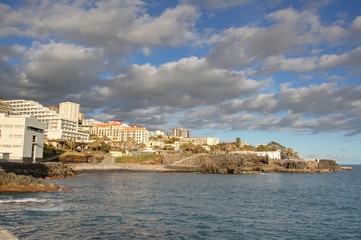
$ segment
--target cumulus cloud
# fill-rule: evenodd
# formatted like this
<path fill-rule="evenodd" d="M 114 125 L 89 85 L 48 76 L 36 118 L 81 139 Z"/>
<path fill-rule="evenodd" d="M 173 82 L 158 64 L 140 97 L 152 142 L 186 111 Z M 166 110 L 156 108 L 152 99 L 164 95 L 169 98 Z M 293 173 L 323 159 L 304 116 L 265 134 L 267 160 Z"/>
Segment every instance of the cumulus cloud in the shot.
<path fill-rule="evenodd" d="M 5 95 L 18 95 L 18 97 L 42 100 L 62 98 L 68 94 L 75 93 L 79 91 L 85 91 L 96 82 L 96 77 L 100 72 L 95 66 L 100 66 L 103 60 L 101 51 L 93 48 L 87 48 L 77 45 L 51 42 L 45 45 L 35 44 L 29 48 L 24 50 L 21 56 L 21 61 L 18 66 L 14 69 L 13 78 L 11 78 L 11 86 L 6 91 L 1 93 Z"/>
<path fill-rule="evenodd" d="M 235 22 L 225 28 L 202 28 L 210 18 L 203 17 L 211 12 L 212 18 L 222 12 L 240 11 L 250 5 L 252 1 L 219 1 L 187 0 L 176 2 L 167 2 L 160 11 L 148 1 L 123 1 L 109 0 L 101 1 L 65 0 L 26 1 L 22 4 L 12 5 L 0 4 L 0 39 L 6 44 L 0 45 L 0 96 L 7 98 L 22 98 L 35 100 L 45 104 L 54 104 L 66 100 L 77 101 L 88 115 L 103 120 L 122 119 L 133 124 L 144 125 L 151 129 L 177 123 L 190 129 L 209 128 L 232 130 L 264 130 L 291 129 L 311 132 L 344 131 L 348 135 L 360 134 L 361 91 L 358 77 L 361 60 L 360 38 L 361 19 L 358 15 L 346 23 L 342 21 L 325 20 L 317 11 L 330 2 L 326 0 L 314 10 L 310 8 L 279 8 L 283 3 L 278 1 L 277 7 L 270 8 L 263 6 L 264 16 L 254 21 Z M 16 38 L 18 43 L 6 45 Z"/>
<path fill-rule="evenodd" d="M 184 2 L 189 3 L 191 3 L 199 6 L 206 7 L 212 9 L 226 9 L 232 7 L 241 6 L 249 2 L 249 0 L 225 0 L 221 1 L 217 0 L 184 0 Z"/>
<path fill-rule="evenodd" d="M 145 4 L 140 1 L 96 1 L 89 3 L 82 1 L 42 1 L 28 4 L 15 9 L 2 4 L 0 9 L 3 26 L 0 31 L 0 36 L 13 35 L 44 39 L 55 38 L 65 41 L 76 41 L 84 45 L 88 45 L 94 47 L 102 47 L 109 55 L 117 52 L 117 56 L 127 53 L 131 50 L 140 46 L 180 45 L 186 43 L 195 37 L 193 31 L 194 24 L 198 17 L 198 13 L 194 7 L 190 5 L 180 5 L 173 9 L 168 9 L 159 16 L 151 16 L 147 14 L 144 8 Z"/>
<path fill-rule="evenodd" d="M 361 126 L 360 118 L 361 102 L 361 87 L 348 87 L 338 88 L 336 84 L 328 84 L 312 85 L 308 87 L 303 87 L 295 88 L 288 84 L 282 84 L 280 93 L 274 94 L 260 94 L 255 96 L 228 101 L 216 106 L 211 106 L 206 108 L 201 111 L 197 109 L 188 112 L 182 116 L 182 125 L 196 128 L 202 126 L 213 128 L 222 128 L 226 126 L 232 130 L 251 130 L 258 129 L 270 131 L 282 129 L 293 129 L 301 131 L 314 132 L 330 132 L 345 131 L 347 135 L 351 135 L 358 134 Z M 192 119 L 201 119 L 201 121 L 195 121 Z"/>
<path fill-rule="evenodd" d="M 232 98 L 257 92 L 269 83 L 266 81 L 258 81 L 249 79 L 242 73 L 216 68 L 212 68 L 206 60 L 195 57 L 181 59 L 176 62 L 170 62 L 157 67 L 148 64 L 142 65 L 132 65 L 127 71 L 125 75 L 109 79 L 102 84 L 109 89 L 108 98 L 113 99 L 123 98 L 137 103 L 163 105 L 178 108 L 189 108 L 204 104 L 205 105 L 215 104 Z"/>
<path fill-rule="evenodd" d="M 210 44 L 215 44 L 214 50 L 209 53 L 208 60 L 217 66 L 230 67 L 230 68 L 240 66 L 246 67 L 255 62 L 270 57 L 279 57 L 287 54 L 293 56 L 301 53 L 303 54 L 307 53 L 310 46 L 314 47 L 326 42 L 335 44 L 345 37 L 347 31 L 340 26 L 333 24 L 329 26 L 323 26 L 318 16 L 313 13 L 308 11 L 298 12 L 292 8 L 288 8 L 268 14 L 265 18 L 271 23 L 271 27 L 265 27 L 249 26 L 237 28 L 234 27 L 227 29 L 220 34 L 213 35 L 209 40 Z"/>

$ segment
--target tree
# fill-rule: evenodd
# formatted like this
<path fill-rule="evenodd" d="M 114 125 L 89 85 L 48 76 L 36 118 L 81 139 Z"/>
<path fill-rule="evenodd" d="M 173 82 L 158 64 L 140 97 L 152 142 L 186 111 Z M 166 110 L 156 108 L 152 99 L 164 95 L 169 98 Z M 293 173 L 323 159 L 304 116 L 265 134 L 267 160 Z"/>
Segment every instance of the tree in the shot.
<path fill-rule="evenodd" d="M 197 154 L 198 153 L 205 153 L 208 151 L 206 150 L 200 145 L 196 145 L 192 143 L 187 143 L 180 146 L 180 151 L 183 153 Z"/>
<path fill-rule="evenodd" d="M 66 142 L 66 146 L 72 151 L 74 151 L 76 146 L 76 142 L 73 140 L 69 140 Z"/>
<path fill-rule="evenodd" d="M 106 142 L 102 141 L 100 144 L 99 148 L 101 151 L 108 152 L 110 151 L 110 147 Z"/>
<path fill-rule="evenodd" d="M 90 149 L 93 150 L 95 149 L 97 151 L 99 150 L 101 142 L 98 138 L 97 140 L 96 140 L 92 142 L 88 143 L 88 147 L 92 148 Z"/>

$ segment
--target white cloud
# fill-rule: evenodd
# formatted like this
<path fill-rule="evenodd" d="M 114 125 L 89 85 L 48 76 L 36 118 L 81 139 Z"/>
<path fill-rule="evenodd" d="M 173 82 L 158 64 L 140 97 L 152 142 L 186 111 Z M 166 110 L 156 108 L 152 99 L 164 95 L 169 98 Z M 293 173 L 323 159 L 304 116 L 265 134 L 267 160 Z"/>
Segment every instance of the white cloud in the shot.
<path fill-rule="evenodd" d="M 167 63 L 158 67 L 158 68 L 148 64 L 144 65 L 134 65 L 130 67 L 125 77 L 115 78 L 105 83 L 111 89 L 113 97 L 121 96 L 138 101 L 150 102 L 169 106 L 186 108 L 204 104 L 208 105 L 216 103 L 239 96 L 249 94 L 257 91 L 266 85 L 268 81 L 257 81 L 248 79 L 241 73 L 211 67 L 205 59 L 193 57 L 181 59 L 176 62 Z"/>
<path fill-rule="evenodd" d="M 265 18 L 273 24 L 268 27 L 247 26 L 236 28 L 233 27 L 225 30 L 222 33 L 214 35 L 209 39 L 209 43 L 215 45 L 214 49 L 208 57 L 208 60 L 217 66 L 229 67 L 244 66 L 249 66 L 257 61 L 261 61 L 266 58 L 274 57 L 279 58 L 286 55 L 293 56 L 308 53 L 308 48 L 321 47 L 321 44 L 336 44 L 347 35 L 347 31 L 335 23 L 329 26 L 323 26 L 318 16 L 311 12 L 307 11 L 298 12 L 294 9 L 290 8 L 281 10 L 268 14 Z M 308 69 L 313 68 L 310 66 L 303 68 Z"/>
<path fill-rule="evenodd" d="M 195 4 L 202 7 L 206 7 L 212 9 L 225 9 L 238 6 L 241 6 L 249 2 L 249 0 L 221 0 L 223 1 L 215 0 L 184 0 L 184 2 L 189 3 Z"/>
<path fill-rule="evenodd" d="M 119 56 L 126 53 L 135 48 L 142 46 L 148 46 L 147 54 L 149 53 L 150 47 L 167 45 L 171 46 L 184 44 L 195 38 L 194 29 L 194 25 L 199 15 L 195 8 L 190 5 L 180 5 L 173 9 L 167 9 L 159 16 L 151 16 L 147 14 L 142 1 L 97 1 L 92 4 L 81 1 L 64 1 L 43 1 L 32 4 L 25 5 L 21 8 L 11 9 L 7 6 L 2 5 L 0 12 L 2 12 L 2 27 L 0 31 L 0 36 L 13 35 L 24 36 L 42 40 L 49 39 L 58 39 L 58 41 L 74 41 L 97 48 L 102 47 L 110 56 L 115 54 Z"/>

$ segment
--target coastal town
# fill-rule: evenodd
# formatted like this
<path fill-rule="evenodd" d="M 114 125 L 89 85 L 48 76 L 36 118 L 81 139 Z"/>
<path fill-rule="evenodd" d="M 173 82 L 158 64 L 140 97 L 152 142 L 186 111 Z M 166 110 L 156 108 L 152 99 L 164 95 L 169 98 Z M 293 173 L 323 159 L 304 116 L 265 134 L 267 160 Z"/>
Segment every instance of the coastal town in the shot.
<path fill-rule="evenodd" d="M 253 154 L 257 156 L 264 156 L 270 159 L 283 159 L 298 158 L 298 154 L 291 149 L 274 142 L 266 145 L 259 145 L 254 147 L 244 142 L 239 138 L 230 143 L 221 143 L 217 137 L 191 137 L 188 130 L 181 128 L 174 128 L 168 133 L 161 130 L 149 131 L 145 126 L 131 126 L 121 120 L 114 120 L 103 122 L 93 119 L 86 119 L 80 111 L 80 104 L 72 102 L 62 102 L 55 106 L 44 106 L 37 101 L 19 99 L 21 100 L 1 100 L 0 105 L 0 159 L 18 162 L 41 162 L 44 158 L 44 148 L 62 149 L 79 152 L 84 151 L 100 150 L 115 158 L 137 154 L 165 154 L 169 155 L 183 153 L 202 153 Z"/>
<path fill-rule="evenodd" d="M 80 111 L 80 105 L 73 102 L 62 102 L 57 106 L 50 106 L 46 107 L 35 101 L 22 100 L 0 100 L 0 191 L 56 191 L 60 188 L 56 186 L 44 184 L 40 179 L 52 179 L 72 177 L 81 172 L 88 171 L 105 171 L 110 170 L 172 172 L 199 172 L 229 174 L 256 174 L 266 172 L 319 173 L 334 172 L 340 170 L 351 170 L 351 168 L 339 167 L 335 160 L 323 159 L 304 160 L 299 157 L 297 152 L 276 142 L 254 146 L 250 145 L 238 138 L 231 142 L 221 142 L 215 137 L 191 137 L 188 130 L 181 128 L 173 128 L 171 132 L 167 133 L 161 130 L 149 131 L 146 127 L 129 125 L 121 120 L 113 120 L 106 122 L 101 122 L 94 119 L 86 119 Z"/>

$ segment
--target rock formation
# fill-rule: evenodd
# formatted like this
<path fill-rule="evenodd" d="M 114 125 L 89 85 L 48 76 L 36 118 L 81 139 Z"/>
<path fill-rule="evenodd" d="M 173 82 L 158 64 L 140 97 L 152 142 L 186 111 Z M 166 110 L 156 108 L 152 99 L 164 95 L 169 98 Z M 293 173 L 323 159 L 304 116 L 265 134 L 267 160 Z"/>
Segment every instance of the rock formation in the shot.
<path fill-rule="evenodd" d="M 61 164 L 57 163 L 35 164 L 16 163 L 8 162 L 0 163 L 0 192 L 21 192 L 28 191 L 32 192 L 43 191 L 55 191 L 62 190 L 57 186 L 53 185 L 44 183 L 43 179 L 52 179 L 70 177 L 75 175 L 74 171 Z"/>
<path fill-rule="evenodd" d="M 167 168 L 182 171 L 197 171 L 213 173 L 240 174 L 245 174 L 267 172 L 315 173 L 328 172 L 333 172 L 340 169 L 336 162 L 333 160 L 328 160 L 308 161 L 300 159 L 296 160 L 270 160 L 266 157 L 258 156 L 250 154 L 234 155 L 219 155 L 199 154 L 173 162 L 167 161 Z"/>

